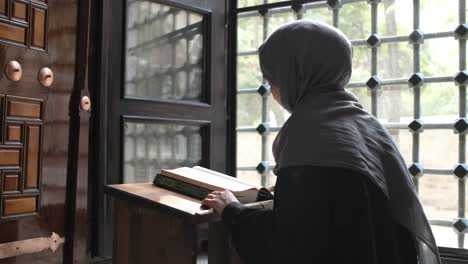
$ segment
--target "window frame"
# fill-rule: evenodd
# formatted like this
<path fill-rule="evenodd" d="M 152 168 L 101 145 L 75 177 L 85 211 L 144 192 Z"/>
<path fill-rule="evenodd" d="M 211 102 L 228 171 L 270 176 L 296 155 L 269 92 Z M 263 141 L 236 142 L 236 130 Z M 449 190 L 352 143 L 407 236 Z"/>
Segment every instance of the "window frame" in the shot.
<path fill-rule="evenodd" d="M 95 70 L 90 78 L 93 84 L 92 94 L 94 114 L 91 123 L 91 134 L 95 137 L 91 140 L 96 143 L 92 148 L 92 157 L 89 162 L 90 171 L 89 175 L 92 193 L 90 194 L 91 208 L 91 256 L 109 257 L 112 252 L 112 225 L 113 201 L 104 192 L 104 185 L 122 183 L 123 175 L 123 144 L 124 138 L 122 121 L 131 118 L 150 123 L 160 121 L 181 124 L 196 124 L 202 127 L 202 138 L 208 141 L 202 143 L 202 164 L 218 171 L 225 172 L 226 168 L 228 151 L 225 144 L 227 135 L 226 120 L 226 58 L 225 49 L 227 32 L 225 25 L 226 3 L 221 1 L 165 0 L 146 0 L 148 1 L 202 14 L 205 20 L 205 31 L 204 68 L 206 78 L 203 89 L 206 98 L 202 98 L 201 102 L 176 100 L 149 100 L 125 96 L 124 85 L 126 46 L 125 32 L 127 25 L 127 10 L 126 0 L 105 0 L 101 1 L 93 1 L 93 9 L 92 46 L 95 47 L 91 51 L 94 63 L 90 67 Z"/>
<path fill-rule="evenodd" d="M 237 95 L 241 93 L 248 93 L 258 96 L 258 90 L 254 88 L 242 90 L 238 90 L 237 83 L 237 58 L 241 52 L 237 52 L 237 43 L 238 15 L 250 12 L 258 12 L 262 17 L 271 10 L 286 9 L 300 10 L 304 5 L 328 5 L 333 11 L 333 26 L 337 27 L 339 23 L 339 10 L 342 4 L 349 2 L 358 2 L 366 0 L 343 0 L 339 1 L 309 0 L 297 0 L 268 3 L 268 0 L 263 0 L 263 4 L 244 7 L 238 7 L 238 0 L 228 0 L 228 11 L 228 89 L 229 110 L 230 118 L 228 126 L 232 134 L 228 138 L 234 138 L 228 141 L 228 148 L 231 149 L 229 172 L 235 176 L 238 170 L 257 170 L 262 177 L 261 183 L 265 182 L 266 173 L 274 167 L 264 159 L 265 145 L 265 137 L 268 133 L 279 129 L 279 127 L 268 127 L 265 133 L 260 133 L 262 137 L 262 159 L 257 167 L 253 166 L 238 168 L 237 163 L 237 134 L 241 131 L 258 131 L 258 127 L 237 128 Z M 441 255 L 447 263 L 456 263 L 463 260 L 468 260 L 468 249 L 458 248 L 439 247 Z M 377 13 L 380 0 L 367 0 L 371 8 L 371 34 L 377 34 Z M 466 119 L 466 85 L 459 85 L 459 118 Z M 466 38 L 459 36 L 460 47 L 458 53 L 460 59 L 458 71 L 466 71 Z M 421 120 L 420 110 L 421 100 L 420 86 L 416 85 L 410 89 L 414 89 L 414 120 Z M 413 150 L 412 165 L 419 166 L 419 137 L 421 130 L 414 130 L 413 135 Z M 466 146 L 465 135 L 462 131 L 459 135 L 459 164 L 466 164 L 465 150 Z M 413 43 L 413 73 L 420 73 L 419 54 L 420 43 Z M 435 77 L 422 77 L 425 83 L 453 82 L 455 76 L 437 76 Z M 399 43 L 403 41 L 410 41 L 409 36 L 390 36 L 380 37 L 380 41 L 384 43 Z M 371 76 L 377 75 L 377 45 L 371 47 Z M 448 32 L 423 33 L 424 39 L 447 37 L 453 37 L 457 34 L 453 31 Z M 413 6 L 418 6 L 418 8 L 413 8 L 413 24 L 412 30 L 417 31 L 419 27 L 419 0 L 413 0 Z M 454 129 L 454 124 L 447 124 L 435 123 L 422 125 L 426 129 Z M 377 89 L 371 89 L 372 103 L 372 115 L 377 116 L 378 110 Z M 410 79 L 389 79 L 382 81 L 379 85 L 399 84 L 408 85 Z M 426 169 L 426 173 L 450 175 L 454 173 L 454 169 Z M 265 116 L 267 95 L 262 96 L 262 123 L 269 123 Z M 386 128 L 405 129 L 412 129 L 406 125 L 398 124 L 386 124 Z M 459 11 L 459 25 L 466 24 L 466 12 Z M 464 213 L 459 212 L 459 217 L 466 219 L 466 206 L 460 197 L 458 207 L 465 206 Z M 369 45 L 365 39 L 352 40 L 353 45 Z M 466 196 L 465 184 L 459 184 L 459 196 Z M 346 88 L 365 87 L 367 83 L 352 83 Z M 459 10 L 466 10 L 466 0 L 459 0 Z M 418 175 L 414 175 L 416 186 L 418 182 Z M 258 54 L 254 51 L 247 51 L 246 54 Z M 295 12 L 298 20 L 301 12 Z M 465 182 L 466 178 L 457 180 L 461 182 Z M 468 235 L 466 231 L 464 236 Z M 263 164 L 263 168 L 259 165 Z"/>

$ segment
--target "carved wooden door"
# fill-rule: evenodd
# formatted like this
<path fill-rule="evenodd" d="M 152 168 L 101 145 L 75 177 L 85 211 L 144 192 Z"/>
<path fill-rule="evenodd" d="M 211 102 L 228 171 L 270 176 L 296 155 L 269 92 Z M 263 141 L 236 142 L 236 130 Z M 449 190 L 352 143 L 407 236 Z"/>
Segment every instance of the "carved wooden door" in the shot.
<path fill-rule="evenodd" d="M 0 74 L 0 263 L 64 263 L 64 239 L 73 242 L 67 236 L 69 228 L 74 229 L 73 221 L 67 224 L 67 214 L 71 210 L 66 205 L 68 195 L 74 194 L 67 187 L 70 181 L 67 177 L 68 167 L 77 161 L 69 161 L 70 99 L 74 89 L 77 27 L 77 0 L 0 0 L 0 65 L 5 68 Z"/>

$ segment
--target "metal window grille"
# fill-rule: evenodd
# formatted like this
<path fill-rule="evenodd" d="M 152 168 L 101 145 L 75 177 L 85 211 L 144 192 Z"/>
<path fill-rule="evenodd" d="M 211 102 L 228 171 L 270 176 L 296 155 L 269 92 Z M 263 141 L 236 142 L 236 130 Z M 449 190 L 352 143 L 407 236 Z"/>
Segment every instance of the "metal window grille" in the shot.
<path fill-rule="evenodd" d="M 390 131 L 411 131 L 412 153 L 407 157 L 408 167 L 416 185 L 428 174 L 444 177 L 456 176 L 450 178 L 454 185 L 458 184 L 458 213 L 451 219 L 438 220 L 434 219 L 430 220 L 432 226 L 452 227 L 457 238 L 457 247 L 465 248 L 465 236 L 468 232 L 468 220 L 466 216 L 466 177 L 468 168 L 466 162 L 466 135 L 467 130 L 466 105 L 466 85 L 468 81 L 468 73 L 466 69 L 466 39 L 468 35 L 468 27 L 466 23 L 466 0 L 452 0 L 443 2 L 458 2 L 458 7 L 452 11 L 458 14 L 458 20 L 453 26 L 453 30 L 427 33 L 421 30 L 420 21 L 421 0 L 407 1 L 412 7 L 412 20 L 408 24 L 409 31 L 407 35 L 397 34 L 382 36 L 379 32 L 379 5 L 383 5 L 382 0 L 338 0 L 318 1 L 238 0 L 230 5 L 235 9 L 231 14 L 237 25 L 236 43 L 242 40 L 239 31 L 242 27 L 246 27 L 244 34 L 249 34 L 248 28 L 252 23 L 242 24 L 241 20 L 250 17 L 258 17 L 257 22 L 262 24 L 261 39 L 255 44 L 260 44 L 271 32 L 269 25 L 274 17 L 284 13 L 285 20 L 302 19 L 305 13 L 320 10 L 328 10 L 329 17 L 323 18 L 339 29 L 348 22 L 344 19 L 340 19 L 342 11 L 349 5 L 363 4 L 363 8 L 369 8 L 370 30 L 369 35 L 361 38 L 350 37 L 355 49 L 370 50 L 370 70 L 366 79 L 354 80 L 346 87 L 351 93 L 355 89 L 368 89 L 369 97 L 359 99 L 370 100 L 370 113 L 379 118 L 379 93 L 390 91 L 396 87 L 412 92 L 413 105 L 411 121 L 383 122 Z M 250 165 L 238 164 L 237 173 L 258 171 L 260 184 L 265 185 L 271 176 L 272 162 L 268 157 L 271 134 L 279 131 L 281 125 L 271 125 L 268 114 L 271 99 L 268 86 L 258 73 L 259 78 L 258 87 L 239 87 L 239 80 L 242 76 L 242 61 L 245 57 L 257 55 L 257 48 L 253 44 L 250 50 L 237 50 L 235 63 L 237 64 L 237 96 L 261 97 L 258 102 L 261 106 L 259 125 L 247 126 L 237 125 L 238 143 L 246 133 L 258 132 L 261 139 L 260 149 L 249 149 L 248 152 L 260 152 L 259 160 Z M 420 140 L 425 131 L 441 130 L 458 135 L 458 160 L 450 161 L 457 164 L 453 167 L 437 168 L 425 167 L 420 158 L 421 150 Z M 458 89 L 458 113 L 453 122 L 447 120 L 423 122 L 425 116 L 421 114 L 422 97 L 420 92 L 428 85 L 438 85 L 451 86 L 447 89 Z M 424 76 L 421 70 L 421 50 L 427 41 L 450 39 L 458 44 L 458 69 L 447 75 Z M 412 54 L 412 67 L 408 75 L 389 76 L 379 73 L 379 60 L 388 60 L 388 53 L 379 53 L 384 45 L 398 45 L 402 43 L 409 45 Z M 243 104 L 238 104 L 237 113 L 251 110 L 241 108 Z M 248 69 L 248 74 L 253 74 L 252 69 Z"/>

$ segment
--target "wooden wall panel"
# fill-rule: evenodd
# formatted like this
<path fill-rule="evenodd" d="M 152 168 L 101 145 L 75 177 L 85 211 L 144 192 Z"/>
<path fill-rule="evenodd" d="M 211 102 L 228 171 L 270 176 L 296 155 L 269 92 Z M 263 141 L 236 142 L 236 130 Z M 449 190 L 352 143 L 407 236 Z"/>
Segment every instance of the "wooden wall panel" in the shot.
<path fill-rule="evenodd" d="M 114 251 L 113 264 L 131 264 L 130 252 L 128 244 L 131 240 L 130 230 L 132 213 L 130 210 L 130 204 L 125 201 L 120 200 L 115 203 L 114 219 L 114 235 L 115 233 L 114 242 Z"/>
<path fill-rule="evenodd" d="M 7 113 L 8 116 L 16 117 L 35 118 L 41 118 L 41 105 L 38 101 L 38 103 L 25 102 L 15 101 L 12 100 L 8 102 Z"/>
<path fill-rule="evenodd" d="M 39 168 L 39 153 L 40 145 L 39 147 L 40 141 L 40 127 L 36 126 L 31 126 L 27 128 L 26 156 L 25 183 L 25 188 L 38 188 Z"/>
<path fill-rule="evenodd" d="M 36 212 L 37 206 L 37 198 L 35 197 L 28 197 L 24 198 L 16 198 L 4 199 L 3 208 L 3 216 L 8 216 L 20 214 L 32 213 Z"/>
<path fill-rule="evenodd" d="M 20 164 L 20 149 L 0 149 L 0 166 L 19 166 Z"/>
<path fill-rule="evenodd" d="M 26 28 L 21 27 L 0 22 L 0 39 L 1 39 L 18 43 L 25 45 L 26 45 Z"/>
<path fill-rule="evenodd" d="M 35 8 L 33 8 L 33 18 L 32 39 L 32 46 L 40 48 L 45 49 L 46 29 L 46 11 L 41 9 Z"/>
<path fill-rule="evenodd" d="M 191 264 L 196 262 L 196 254 L 194 254 L 194 247 L 195 235 L 192 223 L 186 218 L 169 214 L 165 211 L 152 208 L 151 209 L 120 199 L 115 199 L 115 239 L 113 255 L 113 260 L 115 264 L 133 264 L 154 263 L 177 264 Z"/>

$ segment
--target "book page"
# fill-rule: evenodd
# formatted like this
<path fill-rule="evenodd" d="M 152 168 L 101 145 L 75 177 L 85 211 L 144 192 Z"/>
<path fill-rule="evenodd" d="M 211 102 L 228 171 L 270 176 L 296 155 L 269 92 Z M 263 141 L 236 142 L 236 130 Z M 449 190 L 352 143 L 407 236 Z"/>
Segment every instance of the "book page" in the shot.
<path fill-rule="evenodd" d="M 193 169 L 199 170 L 204 172 L 209 173 L 222 177 L 226 178 L 231 181 L 236 181 L 242 184 L 251 186 L 252 188 L 259 189 L 260 187 L 261 186 L 256 186 L 246 182 L 242 181 L 237 178 L 221 173 L 210 169 L 199 166 L 194 166 Z"/>
<path fill-rule="evenodd" d="M 175 174 L 176 176 L 180 176 L 189 180 L 189 182 L 200 182 L 206 185 L 217 187 L 219 187 L 215 189 L 224 189 L 229 190 L 235 192 L 239 192 L 244 191 L 250 189 L 257 189 L 255 186 L 248 184 L 231 177 L 223 175 L 222 176 L 218 175 L 220 174 L 207 172 L 204 170 L 196 169 L 185 167 L 175 169 L 171 170 L 161 170 L 161 173 L 168 176 L 173 176 L 170 174 Z M 163 172 L 169 172 L 167 173 Z"/>

